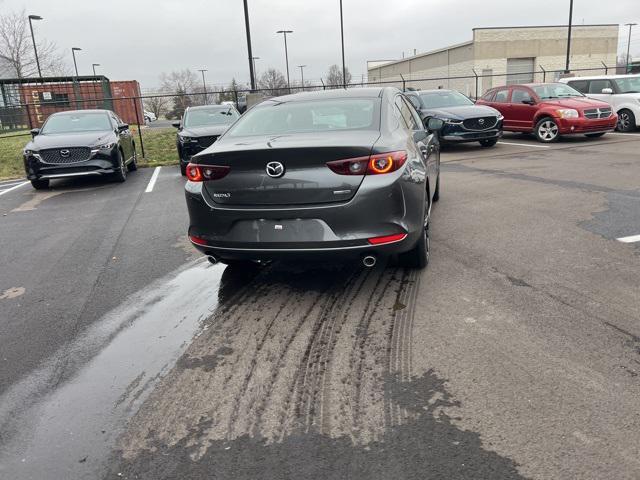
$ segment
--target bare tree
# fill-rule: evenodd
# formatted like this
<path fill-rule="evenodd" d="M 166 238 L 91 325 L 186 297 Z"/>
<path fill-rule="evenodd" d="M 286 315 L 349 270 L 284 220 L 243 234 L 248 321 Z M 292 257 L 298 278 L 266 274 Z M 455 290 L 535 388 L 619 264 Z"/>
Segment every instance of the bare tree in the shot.
<path fill-rule="evenodd" d="M 177 118 L 181 117 L 187 107 L 194 103 L 191 94 L 196 92 L 197 78 L 196 74 L 188 68 L 180 71 L 173 71 L 167 74 L 163 72 L 160 76 L 161 90 L 173 95 L 173 107 L 167 113 L 167 118 Z"/>
<path fill-rule="evenodd" d="M 343 86 L 343 76 L 342 71 L 338 65 L 334 64 L 335 65 L 331 65 L 325 79 L 327 86 L 334 87 L 339 87 Z M 349 72 L 348 68 L 345 68 L 346 76 L 346 81 L 347 85 L 351 83 L 352 77 L 351 73 Z"/>
<path fill-rule="evenodd" d="M 287 93 L 287 83 L 283 74 L 276 69 L 270 68 L 261 75 L 259 82 L 259 88 L 264 90 L 264 94 L 274 96 L 282 95 Z"/>
<path fill-rule="evenodd" d="M 163 115 L 167 113 L 169 102 L 170 104 L 170 97 L 166 96 L 155 96 L 151 97 L 144 98 L 144 108 L 147 110 L 152 112 L 158 118 Z"/>
<path fill-rule="evenodd" d="M 38 74 L 33 45 L 28 24 L 27 15 L 23 9 L 21 12 L 4 13 L 0 14 L 0 56 L 1 62 L 4 67 L 2 74 L 19 78 L 37 76 Z M 62 55 L 55 44 L 46 40 L 43 40 L 37 43 L 38 57 L 43 76 L 50 75 L 61 75 L 69 73 L 70 67 L 65 63 Z"/>

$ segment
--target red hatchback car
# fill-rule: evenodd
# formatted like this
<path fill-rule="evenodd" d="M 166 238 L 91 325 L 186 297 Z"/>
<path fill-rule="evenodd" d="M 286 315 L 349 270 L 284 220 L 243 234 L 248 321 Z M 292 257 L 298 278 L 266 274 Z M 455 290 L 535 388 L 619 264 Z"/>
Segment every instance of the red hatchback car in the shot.
<path fill-rule="evenodd" d="M 538 84 L 513 85 L 494 88 L 485 93 L 476 103 L 496 108 L 504 117 L 504 130 L 509 131 L 534 133 L 539 141 L 546 143 L 557 141 L 561 135 L 574 134 L 583 134 L 589 137 L 598 137 L 615 129 L 617 117 L 609 104 L 589 98 L 567 85 L 559 83 L 542 83 Z"/>

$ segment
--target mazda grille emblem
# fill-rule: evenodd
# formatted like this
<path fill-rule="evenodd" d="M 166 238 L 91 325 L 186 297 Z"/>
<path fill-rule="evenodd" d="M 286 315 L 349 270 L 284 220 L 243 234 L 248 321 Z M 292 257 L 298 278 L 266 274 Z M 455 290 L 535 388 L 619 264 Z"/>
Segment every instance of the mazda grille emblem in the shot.
<path fill-rule="evenodd" d="M 69 150 L 65 149 L 64 150 L 60 150 L 60 153 L 61 157 L 68 157 L 70 153 Z"/>
<path fill-rule="evenodd" d="M 285 168 L 283 164 L 279 162 L 269 162 L 266 166 L 266 171 L 267 175 L 273 178 L 278 178 L 284 175 L 285 171 Z"/>
<path fill-rule="evenodd" d="M 479 124 L 482 125 L 486 122 L 485 121 L 484 119 L 479 119 Z"/>

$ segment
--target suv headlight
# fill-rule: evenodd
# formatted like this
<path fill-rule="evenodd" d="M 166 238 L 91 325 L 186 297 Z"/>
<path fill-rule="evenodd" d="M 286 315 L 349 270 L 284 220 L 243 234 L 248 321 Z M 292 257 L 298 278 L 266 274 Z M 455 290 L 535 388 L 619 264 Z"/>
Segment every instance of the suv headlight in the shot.
<path fill-rule="evenodd" d="M 37 150 L 29 149 L 24 149 L 23 152 L 25 156 L 31 156 L 39 160 L 41 159 L 41 158 L 38 151 Z"/>
<path fill-rule="evenodd" d="M 566 119 L 575 118 L 579 118 L 579 114 L 577 110 L 573 109 L 558 109 L 560 110 L 556 110 L 556 112 L 560 118 Z"/>
<path fill-rule="evenodd" d="M 497 118 L 497 121 L 501 121 L 505 118 L 504 117 L 502 114 L 498 114 L 496 118 Z"/>
<path fill-rule="evenodd" d="M 182 135 L 178 136 L 178 138 L 181 143 L 189 143 L 194 140 L 193 139 L 193 138 L 186 136 L 181 136 Z"/>
<path fill-rule="evenodd" d="M 116 142 L 112 142 L 110 143 L 100 144 L 95 146 L 91 148 L 91 154 L 95 154 L 102 150 L 111 150 L 116 144 Z"/>
<path fill-rule="evenodd" d="M 458 120 L 452 119 L 445 118 L 441 119 L 447 124 L 454 125 L 459 125 L 463 123 L 462 120 Z"/>

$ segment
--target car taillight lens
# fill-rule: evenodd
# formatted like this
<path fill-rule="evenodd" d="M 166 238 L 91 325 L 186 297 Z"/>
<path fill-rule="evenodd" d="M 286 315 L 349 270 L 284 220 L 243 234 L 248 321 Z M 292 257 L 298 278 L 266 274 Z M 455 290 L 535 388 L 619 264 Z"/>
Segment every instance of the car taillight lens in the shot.
<path fill-rule="evenodd" d="M 186 175 L 188 179 L 193 182 L 199 182 L 211 180 L 217 180 L 226 176 L 230 170 L 230 166 L 201 165 L 189 163 L 186 169 Z"/>
<path fill-rule="evenodd" d="M 193 235 L 189 235 L 190 240 L 195 244 L 203 246 L 207 246 L 207 241 L 201 237 L 200 237 Z"/>
<path fill-rule="evenodd" d="M 397 234 L 385 236 L 369 238 L 368 241 L 371 245 L 379 245 L 383 244 L 392 243 L 404 240 L 408 235 L 404 233 L 400 233 L 402 234 Z"/>
<path fill-rule="evenodd" d="M 369 157 L 363 157 L 327 162 L 327 166 L 334 172 L 341 175 L 362 175 L 367 174 L 372 175 L 389 173 L 397 170 L 404 165 L 407 159 L 407 155 L 406 151 L 395 151 L 386 153 L 372 155 Z"/>

